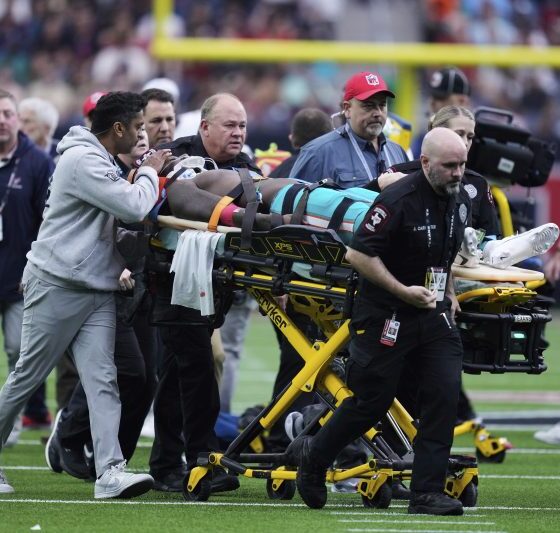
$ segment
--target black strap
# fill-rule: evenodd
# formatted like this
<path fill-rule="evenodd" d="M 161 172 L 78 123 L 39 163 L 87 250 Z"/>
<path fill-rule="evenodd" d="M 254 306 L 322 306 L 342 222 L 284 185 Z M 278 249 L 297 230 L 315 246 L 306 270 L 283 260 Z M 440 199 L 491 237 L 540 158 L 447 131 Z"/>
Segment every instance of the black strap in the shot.
<path fill-rule="evenodd" d="M 236 200 L 242 195 L 244 191 L 243 185 L 241 182 L 235 186 L 226 196 L 230 197 Z"/>
<path fill-rule="evenodd" d="M 307 187 L 308 184 L 298 183 L 292 185 L 286 192 L 283 201 L 281 212 L 283 214 L 292 214 L 294 211 L 294 207 L 295 199 L 298 193 L 303 189 Z"/>
<path fill-rule="evenodd" d="M 327 227 L 327 229 L 333 229 L 334 231 L 338 231 L 344 219 L 344 217 L 349 208 L 355 201 L 350 198 L 344 197 L 339 204 L 335 209 Z"/>
<path fill-rule="evenodd" d="M 243 190 L 246 200 L 246 205 L 242 223 L 240 248 L 243 250 L 249 250 L 251 246 L 251 239 L 253 226 L 256 216 L 259 204 L 259 202 L 253 180 L 246 168 L 239 168 L 236 169 L 239 173 Z"/>
<path fill-rule="evenodd" d="M 305 185 L 305 190 L 304 188 L 303 193 L 294 210 L 291 219 L 291 224 L 301 225 L 303 220 L 304 215 L 306 210 L 308 198 L 310 193 L 317 188 L 326 185 L 326 180 L 322 180 L 317 182 Z"/>

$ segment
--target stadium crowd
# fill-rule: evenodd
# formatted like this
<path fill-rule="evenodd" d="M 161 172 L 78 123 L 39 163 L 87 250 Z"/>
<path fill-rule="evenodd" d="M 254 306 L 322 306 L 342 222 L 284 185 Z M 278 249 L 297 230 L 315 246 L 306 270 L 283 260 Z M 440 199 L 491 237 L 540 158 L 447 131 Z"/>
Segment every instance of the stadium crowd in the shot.
<path fill-rule="evenodd" d="M 290 149 L 286 139 L 291 118 L 302 107 L 319 107 L 331 114 L 339 89 L 354 68 L 325 62 L 308 65 L 280 64 L 204 63 L 154 60 L 148 52 L 154 29 L 150 0 L 59 0 L 5 0 L 0 6 L 0 85 L 18 97 L 37 96 L 51 100 L 61 115 L 56 137 L 60 138 L 70 127 L 81 120 L 80 106 L 86 95 L 98 90 L 137 90 L 149 79 L 158 75 L 173 78 L 179 84 L 182 110 L 197 109 L 209 94 L 226 91 L 243 97 L 252 126 L 248 141 L 253 148 L 267 148 L 270 141 L 277 141 L 281 148 Z M 314 0 L 215 0 L 208 2 L 176 0 L 174 16 L 165 25 L 169 36 L 207 37 L 390 41 L 454 42 L 503 45 L 526 44 L 537 47 L 560 44 L 560 8 L 553 0 L 527 1 L 414 0 L 394 3 L 392 15 L 378 24 L 377 15 L 387 11 L 387 0 L 360 0 L 321 2 Z M 482 105 L 513 110 L 535 135 L 547 140 L 560 140 L 558 108 L 559 72 L 548 68 L 504 68 L 480 67 L 465 70 L 473 85 L 473 108 Z M 428 94 L 431 69 L 419 72 L 422 88 L 417 101 L 419 117 L 404 117 L 414 123 L 422 121 L 422 104 Z M 399 84 L 394 69 L 384 66 L 380 72 L 394 85 Z M 373 40 L 371 28 L 376 28 Z"/>

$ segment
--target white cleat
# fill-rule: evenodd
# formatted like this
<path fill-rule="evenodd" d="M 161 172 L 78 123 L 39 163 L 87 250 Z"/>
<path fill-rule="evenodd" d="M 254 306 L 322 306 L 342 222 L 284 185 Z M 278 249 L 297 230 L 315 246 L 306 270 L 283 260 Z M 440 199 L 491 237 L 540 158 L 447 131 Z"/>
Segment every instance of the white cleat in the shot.
<path fill-rule="evenodd" d="M 14 493 L 14 488 L 8 483 L 7 479 L 3 473 L 1 469 L 0 472 L 0 494 L 5 494 Z"/>
<path fill-rule="evenodd" d="M 557 225 L 553 223 L 547 223 L 531 230 L 495 241 L 491 241 L 487 243 L 483 251 L 482 262 L 496 268 L 504 269 L 528 258 L 543 254 L 549 250 L 559 238 L 560 231 Z"/>
<path fill-rule="evenodd" d="M 122 498 L 131 498 L 145 493 L 152 489 L 154 482 L 152 476 L 145 474 L 137 474 L 125 472 L 126 460 L 116 465 L 115 465 L 106 470 L 100 478 L 95 482 L 94 497 L 97 499 Z"/>
<path fill-rule="evenodd" d="M 478 266 L 481 256 L 481 252 L 478 248 L 479 240 L 479 232 L 473 228 L 467 227 L 465 230 L 463 241 L 460 249 L 454 261 L 454 263 L 460 266 L 472 268 Z"/>
<path fill-rule="evenodd" d="M 542 430 L 538 431 L 534 434 L 534 438 L 540 441 L 547 443 L 547 444 L 560 445 L 560 423 L 556 424 L 547 430 Z"/>

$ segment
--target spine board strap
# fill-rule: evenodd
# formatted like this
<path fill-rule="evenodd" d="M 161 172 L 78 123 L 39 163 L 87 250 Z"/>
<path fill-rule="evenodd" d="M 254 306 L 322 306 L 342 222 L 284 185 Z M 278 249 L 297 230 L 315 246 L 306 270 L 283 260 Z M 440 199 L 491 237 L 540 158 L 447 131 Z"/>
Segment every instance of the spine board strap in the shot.
<path fill-rule="evenodd" d="M 331 186 L 332 180 L 320 180 L 316 182 L 304 185 L 304 189 L 302 195 L 297 204 L 293 210 L 291 221 L 291 224 L 300 225 L 302 224 L 304 214 L 306 210 L 309 194 L 314 190 L 320 187 L 327 186 Z"/>
<path fill-rule="evenodd" d="M 344 217 L 349 208 L 355 201 L 350 198 L 344 197 L 335 209 L 327 227 L 327 229 L 331 229 L 335 231 L 338 231 L 344 220 Z"/>
<path fill-rule="evenodd" d="M 235 169 L 238 171 L 246 201 L 246 205 L 242 223 L 240 248 L 243 250 L 250 250 L 251 246 L 251 240 L 253 227 L 260 202 L 253 180 L 247 168 L 242 167 Z"/>

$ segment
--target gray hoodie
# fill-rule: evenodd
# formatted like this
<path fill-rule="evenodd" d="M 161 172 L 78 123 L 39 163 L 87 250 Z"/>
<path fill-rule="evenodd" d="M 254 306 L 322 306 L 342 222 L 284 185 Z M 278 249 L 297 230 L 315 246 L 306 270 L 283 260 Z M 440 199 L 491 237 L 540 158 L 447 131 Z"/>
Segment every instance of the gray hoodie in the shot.
<path fill-rule="evenodd" d="M 58 145 L 57 150 L 61 155 L 53 174 L 43 220 L 36 240 L 27 256 L 28 261 L 24 275 L 24 282 L 31 273 L 38 277 L 64 286 L 105 291 L 118 290 L 118 279 L 124 267 L 124 261 L 116 247 L 117 219 L 128 223 L 141 221 L 154 206 L 158 195 L 158 179 L 156 171 L 150 167 L 140 167 L 134 185 L 120 177 L 121 172 L 114 159 L 90 131 L 82 126 L 73 126 Z"/>

